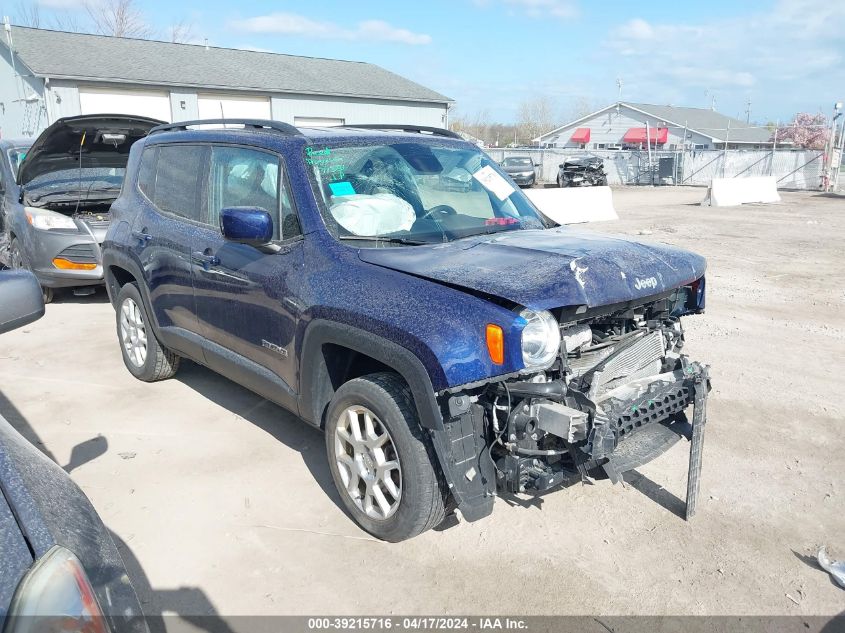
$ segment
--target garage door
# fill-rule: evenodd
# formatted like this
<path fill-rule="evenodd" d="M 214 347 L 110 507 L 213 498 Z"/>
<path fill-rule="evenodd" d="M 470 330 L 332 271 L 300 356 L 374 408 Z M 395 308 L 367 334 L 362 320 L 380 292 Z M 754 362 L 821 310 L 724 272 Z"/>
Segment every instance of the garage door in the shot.
<path fill-rule="evenodd" d="M 341 118 L 315 117 L 294 117 L 294 125 L 297 127 L 330 127 L 341 126 L 345 124 L 345 120 Z"/>
<path fill-rule="evenodd" d="M 271 108 L 269 98 L 263 97 L 216 95 L 198 95 L 198 114 L 201 119 L 216 118 L 238 118 L 271 119 Z"/>
<path fill-rule="evenodd" d="M 144 116 L 169 122 L 171 118 L 170 96 L 167 92 L 136 90 L 123 90 L 80 88 L 79 93 L 81 114 L 126 114 Z"/>

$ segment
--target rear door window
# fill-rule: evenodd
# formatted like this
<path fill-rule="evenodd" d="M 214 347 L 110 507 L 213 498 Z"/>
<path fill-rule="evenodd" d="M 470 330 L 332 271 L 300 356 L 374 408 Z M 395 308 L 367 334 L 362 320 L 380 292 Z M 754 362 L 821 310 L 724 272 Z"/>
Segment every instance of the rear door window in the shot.
<path fill-rule="evenodd" d="M 207 222 L 202 188 L 204 181 L 205 157 L 207 153 L 207 147 L 198 145 L 164 145 L 158 147 L 158 158 L 156 162 L 156 175 L 152 201 L 160 210 L 199 222 Z"/>

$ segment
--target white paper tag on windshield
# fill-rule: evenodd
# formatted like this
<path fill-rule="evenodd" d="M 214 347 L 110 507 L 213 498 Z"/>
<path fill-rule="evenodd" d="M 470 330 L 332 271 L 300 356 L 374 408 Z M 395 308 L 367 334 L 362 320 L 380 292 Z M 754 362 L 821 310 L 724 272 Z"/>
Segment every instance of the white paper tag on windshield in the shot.
<path fill-rule="evenodd" d="M 509 183 L 489 165 L 483 167 L 474 173 L 473 177 L 478 180 L 481 184 L 498 198 L 503 201 L 514 192 L 513 186 Z"/>

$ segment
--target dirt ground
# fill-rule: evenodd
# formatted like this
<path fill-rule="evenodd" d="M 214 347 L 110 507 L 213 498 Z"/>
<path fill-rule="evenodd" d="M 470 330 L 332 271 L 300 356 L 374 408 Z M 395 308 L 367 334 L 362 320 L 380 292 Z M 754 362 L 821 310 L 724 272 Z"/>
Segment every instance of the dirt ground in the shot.
<path fill-rule="evenodd" d="M 400 545 L 375 542 L 342 512 L 326 464 L 322 436 L 279 408 L 203 368 L 188 363 L 176 379 L 152 385 L 138 382 L 123 368 L 115 334 L 113 311 L 103 292 L 92 298 L 61 297 L 40 321 L 0 339 L 0 412 L 65 468 L 90 497 L 121 548 L 147 613 L 203 614 L 774 614 L 834 615 L 845 610 L 845 593 L 809 559 L 823 543 L 836 558 L 845 558 L 845 382 L 845 198 L 786 192 L 780 205 L 719 209 L 698 207 L 702 189 L 634 188 L 614 191 L 620 220 L 588 228 L 691 248 L 709 258 L 707 313 L 686 319 L 688 354 L 711 365 L 714 389 L 710 402 L 700 506 L 692 523 L 681 520 L 688 446 L 682 443 L 632 476 L 627 485 L 577 485 L 516 504 L 499 499 L 492 517 L 437 530 Z"/>

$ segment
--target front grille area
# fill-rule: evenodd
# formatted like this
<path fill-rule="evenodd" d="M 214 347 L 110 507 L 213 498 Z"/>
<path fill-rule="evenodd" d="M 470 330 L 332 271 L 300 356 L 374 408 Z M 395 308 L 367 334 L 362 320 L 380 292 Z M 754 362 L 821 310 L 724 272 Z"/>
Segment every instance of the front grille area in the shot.
<path fill-rule="evenodd" d="M 65 249 L 58 254 L 56 258 L 62 258 L 74 263 L 83 264 L 98 264 L 97 255 L 93 244 L 76 244 Z"/>

